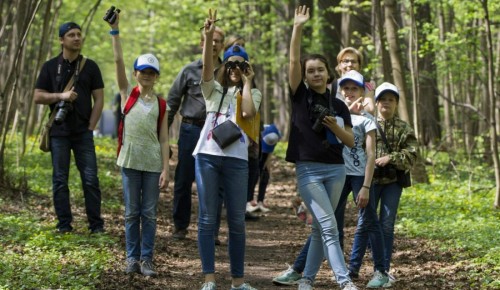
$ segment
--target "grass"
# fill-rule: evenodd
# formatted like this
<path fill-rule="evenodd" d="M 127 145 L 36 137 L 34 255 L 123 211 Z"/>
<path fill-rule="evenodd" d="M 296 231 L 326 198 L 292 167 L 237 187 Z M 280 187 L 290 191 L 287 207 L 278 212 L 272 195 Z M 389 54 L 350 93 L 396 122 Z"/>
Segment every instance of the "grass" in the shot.
<path fill-rule="evenodd" d="M 16 139 L 8 143 L 5 156 L 9 181 L 20 188 L 25 195 L 23 203 L 17 195 L 9 196 L 2 192 L 0 196 L 0 251 L 4 253 L 0 262 L 0 289 L 42 289 L 53 288 L 76 289 L 92 289 L 99 284 L 101 275 L 108 267 L 116 262 L 114 252 L 122 250 L 117 239 L 106 234 L 94 236 L 82 233 L 86 221 L 79 221 L 77 233 L 66 235 L 55 234 L 53 212 L 43 212 L 44 207 L 52 208 L 50 183 L 51 178 L 50 155 L 36 149 L 30 150 L 22 157 L 18 154 L 19 146 Z M 467 263 L 470 267 L 470 275 L 481 281 L 481 288 L 500 288 L 500 213 L 492 208 L 494 187 L 491 169 L 467 162 L 450 170 L 446 156 L 437 156 L 435 166 L 426 168 L 432 184 L 417 184 L 405 190 L 401 201 L 397 231 L 401 234 L 411 237 L 425 238 L 441 249 L 457 254 L 454 258 L 457 263 Z M 121 203 L 121 179 L 115 161 L 115 140 L 107 138 L 96 138 L 100 181 L 103 194 L 103 211 L 120 215 L 124 209 Z M 69 183 L 73 203 L 83 209 L 83 200 L 78 172 L 72 164 Z M 274 153 L 280 158 L 284 158 L 287 143 L 279 142 Z M 36 140 L 30 139 L 28 145 Z"/>

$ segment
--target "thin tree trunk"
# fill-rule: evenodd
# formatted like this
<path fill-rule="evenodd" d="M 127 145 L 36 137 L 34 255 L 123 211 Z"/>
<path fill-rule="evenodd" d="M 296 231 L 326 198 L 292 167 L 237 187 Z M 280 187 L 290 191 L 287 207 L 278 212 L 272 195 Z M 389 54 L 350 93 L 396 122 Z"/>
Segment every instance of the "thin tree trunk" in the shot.
<path fill-rule="evenodd" d="M 488 5 L 488 0 L 481 0 L 485 16 L 485 29 L 487 44 L 487 75 L 488 79 L 487 84 L 488 89 L 487 92 L 490 104 L 496 104 L 494 86 L 493 51 L 493 47 L 490 24 Z M 500 207 L 500 172 L 498 150 L 498 144 L 496 130 L 495 109 L 493 105 L 491 105 L 489 111 L 490 139 L 490 145 L 491 147 L 494 166 L 496 187 L 494 205 L 495 209 Z"/>
<path fill-rule="evenodd" d="M 396 2 L 395 0 L 388 0 L 384 2 L 385 4 L 385 22 L 386 34 L 389 47 L 389 51 L 392 68 L 392 75 L 394 79 L 394 84 L 399 88 L 400 94 L 398 112 L 401 119 L 407 122 L 410 122 L 407 108 L 405 76 L 401 56 L 401 52 L 398 38 L 397 25 L 395 20 Z"/>

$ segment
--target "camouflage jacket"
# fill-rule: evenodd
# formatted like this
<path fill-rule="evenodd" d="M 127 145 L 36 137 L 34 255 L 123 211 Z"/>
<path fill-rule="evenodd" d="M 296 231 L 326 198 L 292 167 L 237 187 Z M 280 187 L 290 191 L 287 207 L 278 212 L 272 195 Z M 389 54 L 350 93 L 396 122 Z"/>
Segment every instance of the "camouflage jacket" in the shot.
<path fill-rule="evenodd" d="M 388 155 L 390 158 L 390 162 L 386 167 L 391 165 L 399 170 L 409 171 L 416 161 L 417 157 L 417 141 L 413 129 L 409 124 L 395 116 L 395 117 L 389 120 L 384 120 L 380 118 L 377 118 L 377 122 L 380 127 L 385 133 L 388 143 L 391 148 L 388 148 L 381 136 L 379 130 L 377 130 L 376 143 L 376 159 Z M 374 184 L 386 184 L 394 182 L 397 180 L 395 176 L 382 176 L 378 177 L 374 177 Z"/>

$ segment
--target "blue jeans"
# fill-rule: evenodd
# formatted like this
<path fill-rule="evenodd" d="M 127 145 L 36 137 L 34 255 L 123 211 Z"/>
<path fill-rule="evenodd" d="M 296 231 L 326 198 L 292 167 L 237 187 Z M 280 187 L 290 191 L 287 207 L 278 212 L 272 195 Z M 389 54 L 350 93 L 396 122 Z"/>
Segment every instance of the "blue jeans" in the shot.
<path fill-rule="evenodd" d="M 348 198 L 351 192 L 355 190 L 357 194 L 362 186 L 364 181 L 364 176 L 357 176 L 347 175 L 346 178 L 337 207 L 335 210 L 335 217 L 337 221 L 337 225 L 339 233 L 339 240 L 341 248 L 344 249 L 344 230 L 345 210 Z"/>
<path fill-rule="evenodd" d="M 187 229 L 190 223 L 192 202 L 191 200 L 192 190 L 192 185 L 195 180 L 195 160 L 192 154 L 199 139 L 202 128 L 195 125 L 185 123 L 181 123 L 178 144 L 178 163 L 176 167 L 174 179 L 173 217 L 174 225 L 176 229 Z"/>
<path fill-rule="evenodd" d="M 262 153 L 259 160 L 259 166 L 260 174 L 258 192 L 258 196 L 257 201 L 259 202 L 263 202 L 265 198 L 265 195 L 269 181 L 270 177 L 270 174 L 268 169 L 265 165 L 267 161 L 268 158 L 270 158 L 270 154 L 268 153 Z"/>
<path fill-rule="evenodd" d="M 298 190 L 304 202 L 313 216 L 312 234 L 310 247 L 307 256 L 306 266 L 304 270 L 303 276 L 313 282 L 325 255 L 336 277 L 337 282 L 340 284 L 350 280 L 341 248 L 339 242 L 337 224 L 334 213 L 337 206 L 340 195 L 345 179 L 345 166 L 342 164 L 330 164 L 314 162 L 297 162 L 296 169 Z"/>
<path fill-rule="evenodd" d="M 307 253 L 308 253 L 311 241 L 311 235 L 309 235 L 307 240 L 301 251 L 294 262 L 293 267 L 292 265 L 293 270 L 299 273 L 302 273 L 304 270 L 306 263 L 307 257 Z"/>
<path fill-rule="evenodd" d="M 68 182 L 70 167 L 71 149 L 73 152 L 77 168 L 79 170 L 84 194 L 86 213 L 90 230 L 103 228 L 104 222 L 101 216 L 101 193 L 99 185 L 98 174 L 93 134 L 94 133 L 90 130 L 80 134 L 63 137 L 51 137 L 50 141 L 53 172 L 52 178 L 53 196 L 53 200 L 56 214 L 58 219 L 57 229 L 72 229 L 71 223 L 73 219 L 71 209 Z"/>
<path fill-rule="evenodd" d="M 377 209 L 380 201 L 380 206 L 379 219 L 384 239 L 384 266 L 386 271 L 389 273 L 394 239 L 394 227 L 402 191 L 402 187 L 396 182 L 382 185 L 376 184 L 373 185 L 374 196 L 375 208 Z M 372 243 L 371 238 L 369 243 Z"/>
<path fill-rule="evenodd" d="M 368 239 L 370 240 L 373 261 L 375 270 L 382 272 L 385 272 L 384 261 L 384 240 L 381 228 L 376 211 L 376 199 L 374 194 L 373 186 L 369 192 L 369 200 L 367 206 L 364 208 L 359 209 L 357 227 L 355 234 L 354 239 L 349 266 L 350 271 L 357 273 L 359 272 L 367 247 Z M 364 181 L 364 176 L 348 176 L 344 187 L 344 191 L 348 185 L 352 189 L 355 201 Z"/>
<path fill-rule="evenodd" d="M 160 176 L 160 172 L 151 172 L 135 170 L 134 169 L 122 168 L 122 178 L 123 192 L 125 207 L 125 230 L 127 258 L 133 258 L 137 260 L 152 260 L 156 233 L 157 217 L 157 206 L 160 192 L 158 184 Z"/>
<path fill-rule="evenodd" d="M 224 203 L 226 207 L 229 232 L 228 239 L 228 246 L 231 274 L 232 278 L 240 278 L 244 276 L 245 238 L 245 215 L 247 194 L 246 190 L 248 181 L 248 162 L 242 159 L 204 154 L 197 154 L 195 163 L 196 165 L 196 179 L 198 190 L 199 207 L 198 226 L 198 247 L 202 265 L 202 270 L 204 274 L 210 274 L 215 273 L 215 246 L 214 235 L 216 223 L 216 219 L 219 202 L 220 187 L 224 187 Z"/>
<path fill-rule="evenodd" d="M 248 168 L 249 174 L 248 172 L 249 178 L 248 183 L 247 198 L 247 202 L 251 202 L 253 200 L 254 196 L 254 192 L 255 186 L 258 181 L 260 173 L 259 164 L 259 158 L 250 158 L 249 156 L 248 161 Z"/>

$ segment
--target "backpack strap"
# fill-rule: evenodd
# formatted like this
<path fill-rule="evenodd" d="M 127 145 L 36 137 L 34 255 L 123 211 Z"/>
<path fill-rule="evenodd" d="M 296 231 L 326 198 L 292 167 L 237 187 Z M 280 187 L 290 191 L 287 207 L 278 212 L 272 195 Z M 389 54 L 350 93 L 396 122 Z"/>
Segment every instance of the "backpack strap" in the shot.
<path fill-rule="evenodd" d="M 124 120 L 126 115 L 130 112 L 131 109 L 137 101 L 140 95 L 140 90 L 138 86 L 137 86 L 132 89 L 131 95 L 127 99 L 119 125 L 118 130 L 118 141 L 117 156 L 119 155 L 123 141 Z M 157 122 L 157 134 L 159 139 L 160 135 L 161 125 L 166 112 L 167 107 L 167 103 L 163 98 L 157 97 L 158 101 L 159 110 L 159 114 Z"/>
<path fill-rule="evenodd" d="M 119 123 L 117 137 L 118 137 L 118 141 L 117 156 L 119 155 L 123 142 L 123 137 L 124 121 L 125 117 L 129 112 L 133 106 L 137 101 L 140 95 L 140 91 L 139 86 L 135 86 L 132 90 L 128 98 L 127 99 L 123 113 Z"/>
<path fill-rule="evenodd" d="M 161 125 L 166 112 L 167 107 L 167 103 L 166 102 L 163 98 L 157 97 L 158 99 L 159 110 L 159 114 L 157 124 L 157 130 L 158 138 L 160 138 L 160 135 Z"/>

